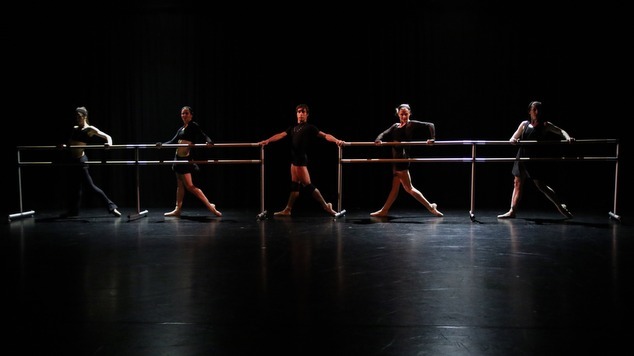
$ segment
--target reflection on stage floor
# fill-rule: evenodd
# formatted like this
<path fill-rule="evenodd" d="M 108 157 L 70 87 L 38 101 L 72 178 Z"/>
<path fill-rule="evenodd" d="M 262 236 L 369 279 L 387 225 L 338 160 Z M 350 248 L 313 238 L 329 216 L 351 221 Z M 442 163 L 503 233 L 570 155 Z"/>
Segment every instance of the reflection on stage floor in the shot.
<path fill-rule="evenodd" d="M 368 211 L 349 211 L 337 220 L 320 211 L 294 212 L 294 216 L 257 219 L 258 211 L 226 210 L 220 219 L 203 210 L 188 210 L 179 218 L 164 218 L 162 210 L 151 210 L 141 219 L 126 219 L 133 209 L 121 209 L 124 216 L 116 219 L 102 210 L 84 210 L 77 218 L 58 219 L 59 212 L 36 212 L 33 216 L 9 222 L 3 226 L 2 252 L 5 265 L 5 316 L 9 347 L 22 353 L 102 355 L 223 355 L 272 353 L 302 355 L 519 355 L 567 354 L 588 351 L 590 347 L 606 353 L 630 347 L 629 332 L 633 314 L 634 229 L 627 222 L 610 219 L 607 212 L 579 214 L 567 221 L 555 211 L 525 211 L 512 220 L 497 220 L 498 211 L 481 211 L 472 222 L 467 211 L 445 211 L 441 219 L 421 210 L 393 210 L 388 218 L 371 218 Z"/>

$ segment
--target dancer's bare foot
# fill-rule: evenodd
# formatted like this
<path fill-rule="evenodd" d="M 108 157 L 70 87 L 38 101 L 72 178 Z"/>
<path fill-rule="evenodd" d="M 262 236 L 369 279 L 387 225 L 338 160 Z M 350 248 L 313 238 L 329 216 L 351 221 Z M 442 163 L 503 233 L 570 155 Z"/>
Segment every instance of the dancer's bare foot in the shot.
<path fill-rule="evenodd" d="M 502 219 L 511 219 L 516 217 L 515 213 L 513 210 L 509 210 L 509 211 L 503 214 L 498 215 L 497 218 Z"/>
<path fill-rule="evenodd" d="M 178 217 L 182 214 L 181 213 L 180 209 L 176 208 L 173 211 L 164 213 L 164 216 L 167 217 Z"/>
<path fill-rule="evenodd" d="M 285 210 L 279 211 L 274 213 L 274 216 L 291 216 L 291 209 L 287 208 L 283 209 Z"/>
<path fill-rule="evenodd" d="M 388 211 L 383 211 L 383 209 L 370 213 L 371 216 L 376 217 L 384 217 L 388 216 Z"/>
<path fill-rule="evenodd" d="M 332 207 L 332 203 L 327 203 L 325 208 L 323 209 L 326 210 L 330 215 L 334 216 L 338 214 L 337 213 Z"/>
<path fill-rule="evenodd" d="M 216 209 L 215 204 L 212 204 L 210 202 L 208 207 L 211 212 L 217 216 L 220 217 L 222 216 L 222 213 Z"/>
<path fill-rule="evenodd" d="M 430 207 L 429 211 L 434 215 L 438 217 L 440 217 L 444 216 L 444 214 L 437 210 L 437 205 L 436 203 L 432 203 L 431 205 L 430 203 Z"/>

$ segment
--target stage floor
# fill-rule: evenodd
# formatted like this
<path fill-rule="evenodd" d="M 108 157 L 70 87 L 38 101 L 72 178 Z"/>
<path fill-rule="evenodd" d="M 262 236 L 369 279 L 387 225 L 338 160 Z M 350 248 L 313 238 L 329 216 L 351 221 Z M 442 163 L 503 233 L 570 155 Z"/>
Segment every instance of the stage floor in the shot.
<path fill-rule="evenodd" d="M 223 211 L 223 217 L 216 217 L 203 210 L 186 210 L 181 218 L 163 218 L 164 208 L 135 219 L 127 218 L 133 209 L 120 209 L 124 216 L 117 219 L 100 210 L 83 210 L 79 218 L 57 219 L 58 212 L 41 212 L 3 224 L 2 248 L 4 293 L 5 349 L 18 354 L 109 355 L 228 355 L 247 354 L 340 355 L 522 355 L 569 354 L 594 350 L 605 354 L 631 348 L 631 326 L 634 314 L 634 230 L 631 224 L 610 219 L 608 214 L 576 214 L 574 218 L 566 221 L 555 210 L 522 212 L 513 220 L 497 220 L 496 215 L 504 211 L 479 211 L 473 221 L 465 211 L 443 211 L 445 216 L 437 219 L 425 210 L 393 210 L 388 218 L 371 218 L 368 211 L 351 211 L 336 220 L 319 211 L 295 211 L 292 217 L 257 218 L 259 211 Z"/>

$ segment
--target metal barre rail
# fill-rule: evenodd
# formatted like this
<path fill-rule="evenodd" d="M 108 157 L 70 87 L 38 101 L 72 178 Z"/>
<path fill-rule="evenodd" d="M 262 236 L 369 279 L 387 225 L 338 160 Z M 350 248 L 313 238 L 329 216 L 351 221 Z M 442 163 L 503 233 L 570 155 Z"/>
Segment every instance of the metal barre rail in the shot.
<path fill-rule="evenodd" d="M 564 140 L 558 141 L 541 141 L 527 140 L 514 143 L 507 140 L 447 140 L 439 141 L 429 144 L 425 141 L 391 142 L 382 142 L 379 146 L 418 145 L 425 145 L 429 146 L 438 145 L 522 145 L 545 144 L 552 144 L 599 143 L 607 143 L 618 144 L 618 139 L 579 139 L 572 142 L 568 142 Z M 259 143 L 224 143 L 202 144 L 171 144 L 156 143 L 152 144 L 133 144 L 93 145 L 67 145 L 63 147 L 52 145 L 29 145 L 17 146 L 18 150 L 58 149 L 70 148 L 107 149 L 149 148 L 192 147 L 204 147 L 208 148 L 221 147 L 258 147 Z M 359 141 L 357 142 L 346 142 L 343 146 L 378 146 L 372 141 Z"/>
<path fill-rule="evenodd" d="M 23 211 L 22 183 L 21 166 L 64 165 L 64 163 L 59 163 L 51 161 L 23 161 L 20 152 L 24 150 L 68 150 L 73 148 L 111 150 L 122 150 L 133 149 L 136 160 L 115 160 L 87 161 L 88 164 L 123 165 L 136 165 L 137 213 L 127 217 L 130 219 L 135 219 L 142 216 L 146 216 L 147 210 L 141 211 L 140 202 L 140 180 L 138 166 L 145 165 L 190 164 L 190 163 L 203 164 L 260 164 L 260 205 L 261 211 L 258 215 L 258 219 L 264 217 L 266 213 L 264 209 L 264 147 L 256 143 L 225 143 L 203 144 L 165 144 L 159 143 L 155 144 L 133 144 L 105 145 L 82 145 L 44 146 L 17 146 L 19 196 L 20 212 L 9 215 L 9 220 L 34 215 L 33 209 L 27 212 Z M 221 148 L 250 147 L 256 147 L 260 148 L 260 159 L 217 159 L 185 161 L 177 160 L 139 160 L 139 149 L 152 149 L 161 150 L 165 148 L 175 148 L 178 147 Z"/>
<path fill-rule="evenodd" d="M 471 177 L 471 194 L 470 217 L 474 221 L 475 163 L 492 162 L 512 162 L 519 159 L 512 157 L 506 158 L 494 157 L 480 158 L 476 156 L 475 147 L 481 145 L 507 145 L 511 146 L 534 145 L 565 145 L 588 144 L 616 144 L 616 156 L 547 157 L 533 158 L 523 157 L 518 160 L 569 161 L 582 161 L 587 160 L 615 162 L 615 180 L 613 204 L 613 212 L 609 213 L 611 217 L 620 221 L 620 217 L 616 214 L 617 203 L 618 181 L 619 140 L 615 139 L 585 139 L 572 142 L 564 141 L 528 141 L 512 142 L 508 141 L 470 140 L 436 141 L 432 143 L 425 141 L 391 142 L 383 142 L 379 144 L 372 142 L 347 142 L 339 148 L 338 159 L 338 210 L 342 212 L 342 163 L 378 163 L 401 162 L 459 162 L 472 164 Z M 136 160 L 113 161 L 114 160 L 92 161 L 87 162 L 94 164 L 110 164 L 133 165 L 137 166 L 137 212 L 140 212 L 140 202 L 138 165 L 184 164 L 188 163 L 211 164 L 260 164 L 261 184 L 261 212 L 257 217 L 265 217 L 264 204 L 264 147 L 256 143 L 225 143 L 203 144 L 166 144 L 158 143 L 154 144 L 89 145 L 63 146 L 18 146 L 18 166 L 20 201 L 20 213 L 10 215 L 9 220 L 13 217 L 20 217 L 30 215 L 33 211 L 25 212 L 22 208 L 22 188 L 20 167 L 30 165 L 44 165 L 51 164 L 55 162 L 22 162 L 20 156 L 20 150 L 60 150 L 73 148 L 92 149 L 134 149 L 136 154 Z M 359 146 L 370 146 L 374 147 L 393 146 L 466 146 L 471 146 L 471 157 L 446 157 L 395 159 L 369 158 L 343 159 L 343 147 Z M 212 148 L 235 147 L 260 147 L 260 159 L 240 160 L 224 160 L 220 159 L 187 161 L 163 160 L 138 160 L 138 149 L 160 149 L 172 147 L 197 147 Z"/>
<path fill-rule="evenodd" d="M 121 144 L 105 145 L 107 144 L 99 145 L 65 145 L 62 147 L 53 145 L 37 146 L 30 145 L 22 146 L 17 146 L 18 150 L 56 149 L 77 148 L 100 149 L 118 149 L 141 148 L 154 148 L 158 149 L 176 147 L 203 147 L 207 148 L 238 147 L 259 147 L 259 143 L 224 143 L 202 144 L 168 144 L 158 143 L 156 144 Z"/>
<path fill-rule="evenodd" d="M 343 149 L 339 146 L 338 161 L 338 209 L 342 208 L 342 164 L 349 163 L 373 163 L 416 162 L 456 162 L 471 163 L 471 171 L 470 216 L 471 220 L 475 221 L 475 163 L 527 161 L 531 160 L 540 161 L 611 161 L 615 163 L 613 206 L 613 211 L 608 213 L 610 217 L 620 221 L 620 217 L 617 214 L 618 172 L 619 150 L 619 139 L 583 139 L 570 142 L 565 140 L 541 141 L 530 140 L 514 142 L 507 140 L 502 141 L 476 140 L 435 141 L 431 143 L 424 141 L 390 142 L 382 142 L 378 144 L 374 142 L 346 142 L 343 146 L 370 146 L 374 147 L 393 146 L 454 146 L 467 145 L 471 147 L 471 156 L 462 158 L 442 157 L 412 158 L 405 159 L 369 158 L 343 158 Z M 615 156 L 588 156 L 566 157 L 523 157 L 519 158 L 513 157 L 476 157 L 476 146 L 487 145 L 512 146 L 535 145 L 583 145 L 586 144 L 612 144 L 616 146 Z"/>
<path fill-rule="evenodd" d="M 577 161 L 590 160 L 613 161 L 619 160 L 617 156 L 603 156 L 601 157 L 585 156 L 583 157 L 535 157 L 505 158 L 501 157 L 473 158 L 411 158 L 405 159 L 383 158 L 353 159 L 341 159 L 341 163 L 382 163 L 405 162 L 464 162 L 468 163 L 473 162 L 503 162 L 526 161 Z"/>
<path fill-rule="evenodd" d="M 18 150 L 67 150 L 73 148 L 100 149 L 104 150 L 117 149 L 134 149 L 151 148 L 158 149 L 176 147 L 224 148 L 225 147 L 259 147 L 259 143 L 221 143 L 212 145 L 202 144 L 132 144 L 110 145 L 67 145 L 63 147 L 55 146 L 18 146 Z M 205 160 L 182 161 L 174 160 L 113 160 L 87 161 L 88 164 L 103 164 L 126 165 L 144 164 L 149 165 L 174 164 L 186 164 L 190 163 L 205 164 L 252 164 L 261 163 L 262 159 L 253 160 L 253 159 L 232 160 L 220 159 Z M 60 165 L 64 165 L 64 163 L 49 161 L 23 161 L 18 155 L 18 164 L 22 166 L 55 164 Z"/>
<path fill-rule="evenodd" d="M 617 144 L 619 139 L 582 139 L 571 142 L 564 140 L 541 141 L 531 140 L 527 140 L 515 142 L 511 142 L 508 140 L 450 140 L 436 141 L 432 143 L 428 143 L 425 141 L 381 142 L 379 145 L 372 141 L 354 142 L 346 142 L 343 146 L 391 146 L 410 145 L 414 146 L 419 145 L 429 146 L 440 145 L 509 145 L 515 146 L 522 145 L 533 145 L 556 144 L 571 144 L 573 145 L 577 143 L 585 144 L 598 143 L 606 143 Z"/>
<path fill-rule="evenodd" d="M 84 163 L 93 164 L 118 165 L 152 165 L 175 164 L 188 164 L 192 163 L 201 164 L 250 164 L 261 163 L 261 159 L 249 159 L 233 160 L 216 159 L 212 160 L 193 160 L 189 161 L 175 160 L 122 160 L 116 161 L 118 160 L 88 161 Z M 42 161 L 36 162 L 32 161 L 26 162 L 22 161 L 17 163 L 22 166 L 37 165 L 48 165 L 52 164 L 61 165 L 75 165 L 72 163 L 64 163 L 49 161 Z"/>

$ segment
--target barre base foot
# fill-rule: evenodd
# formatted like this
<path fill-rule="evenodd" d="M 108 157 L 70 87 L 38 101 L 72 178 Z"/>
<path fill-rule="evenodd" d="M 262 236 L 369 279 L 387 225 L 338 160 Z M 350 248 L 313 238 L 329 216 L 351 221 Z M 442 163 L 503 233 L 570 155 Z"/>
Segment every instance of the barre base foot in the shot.
<path fill-rule="evenodd" d="M 339 212 L 337 212 L 334 216 L 334 218 L 338 218 L 344 216 L 346 214 L 346 210 L 344 209 Z"/>
<path fill-rule="evenodd" d="M 148 213 L 148 210 L 144 210 L 144 211 L 139 212 L 135 214 L 129 214 L 128 217 L 128 221 L 134 220 L 138 219 L 142 217 L 146 217 Z"/>
<path fill-rule="evenodd" d="M 609 212 L 609 214 L 610 218 L 618 221 L 621 222 L 621 217 L 618 215 L 612 212 Z"/>
<path fill-rule="evenodd" d="M 11 214 L 8 217 L 8 222 L 10 222 L 13 220 L 30 216 L 33 216 L 35 213 L 34 209 L 29 211 Z"/>

